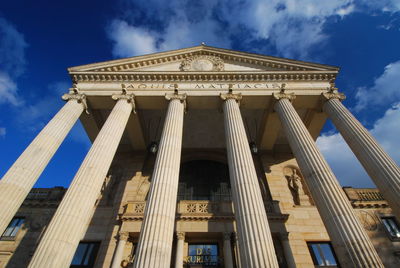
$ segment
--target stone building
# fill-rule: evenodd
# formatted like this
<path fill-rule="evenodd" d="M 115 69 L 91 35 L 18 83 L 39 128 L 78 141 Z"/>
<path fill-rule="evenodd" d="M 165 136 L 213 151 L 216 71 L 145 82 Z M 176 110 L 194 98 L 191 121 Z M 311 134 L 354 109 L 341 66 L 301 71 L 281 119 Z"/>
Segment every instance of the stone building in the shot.
<path fill-rule="evenodd" d="M 195 47 L 69 68 L 73 87 L 62 97 L 67 102 L 15 162 L 0 182 L 0 266 L 49 268 L 64 267 L 340 267 L 400 267 L 400 230 L 396 220 L 400 215 L 400 170 L 393 160 L 386 154 L 371 136 L 341 103 L 344 97 L 333 85 L 339 68 L 331 66 L 222 49 L 203 45 Z M 331 119 L 379 189 L 342 188 L 314 143 L 327 118 Z M 31 189 L 78 117 L 93 144 L 68 188 Z"/>

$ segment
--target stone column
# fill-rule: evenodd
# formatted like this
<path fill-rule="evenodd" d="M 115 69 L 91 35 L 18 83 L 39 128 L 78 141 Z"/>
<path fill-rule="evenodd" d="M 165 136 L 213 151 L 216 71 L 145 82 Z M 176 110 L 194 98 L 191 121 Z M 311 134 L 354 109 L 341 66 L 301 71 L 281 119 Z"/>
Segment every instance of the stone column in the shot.
<path fill-rule="evenodd" d="M 184 244 L 185 234 L 184 232 L 178 232 L 176 233 L 177 239 L 176 255 L 175 264 L 175 268 L 182 268 L 183 266 L 183 248 Z"/>
<path fill-rule="evenodd" d="M 289 233 L 281 233 L 280 235 L 284 252 L 284 254 L 288 267 L 289 268 L 296 268 L 296 265 L 294 260 L 293 253 L 290 246 L 289 239 Z"/>
<path fill-rule="evenodd" d="M 334 88 L 330 92 L 322 94 L 327 100 L 323 106 L 323 109 L 328 115 L 364 168 L 379 189 L 381 193 L 388 202 L 397 218 L 400 219 L 400 168 L 395 162 L 382 148 L 373 137 L 339 100 L 344 99 L 344 95 L 338 93 Z"/>
<path fill-rule="evenodd" d="M 384 267 L 376 252 L 370 240 L 354 213 L 353 209 L 331 170 L 322 155 L 317 148 L 315 143 L 290 101 L 295 98 L 293 94 L 287 94 L 282 91 L 273 96 L 278 100 L 274 107 L 280 119 L 284 133 L 285 133 L 293 153 L 297 161 L 323 221 L 330 237 L 341 266 L 344 267 Z"/>
<path fill-rule="evenodd" d="M 235 259 L 236 267 L 238 268 L 242 268 L 241 265 L 239 245 L 238 241 L 238 237 L 236 233 L 234 231 L 232 234 L 233 239 L 233 243 L 234 249 Z"/>
<path fill-rule="evenodd" d="M 227 268 L 233 268 L 232 250 L 231 247 L 231 232 L 226 232 L 223 234 L 224 242 L 223 250 L 224 256 L 224 267 Z"/>
<path fill-rule="evenodd" d="M 237 232 L 240 245 L 240 258 L 242 263 L 242 267 L 278 267 L 278 263 L 276 257 L 266 213 L 258 181 L 254 164 L 246 134 L 238 103 L 242 95 L 229 93 L 220 95 L 224 101 L 223 105 L 225 132 L 227 151 L 229 170 L 236 221 L 238 230 Z"/>
<path fill-rule="evenodd" d="M 0 181 L 0 234 L 2 234 L 23 202 L 37 180 L 77 120 L 86 106 L 85 95 L 81 94 L 65 94 L 63 99 L 68 101 L 36 137 L 15 162 Z"/>
<path fill-rule="evenodd" d="M 129 233 L 127 232 L 121 232 L 119 234 L 117 247 L 115 251 L 112 263 L 111 268 L 121 268 L 121 265 L 124 249 L 129 236 Z"/>
<path fill-rule="evenodd" d="M 74 178 L 64 197 L 52 219 L 30 263 L 29 267 L 33 268 L 61 268 L 69 267 L 77 247 L 85 232 L 88 224 L 92 215 L 95 203 L 99 195 L 103 182 L 106 176 L 133 108 L 134 104 L 132 95 L 114 95 L 113 97 L 117 102 L 100 131 Z"/>
<path fill-rule="evenodd" d="M 183 127 L 183 121 L 186 95 L 173 94 L 165 97 L 170 100 L 157 156 L 152 177 L 144 218 L 141 229 L 139 241 L 135 259 L 133 266 L 137 268 L 151 268 L 155 267 L 162 268 L 170 267 L 176 208 L 181 154 Z"/>

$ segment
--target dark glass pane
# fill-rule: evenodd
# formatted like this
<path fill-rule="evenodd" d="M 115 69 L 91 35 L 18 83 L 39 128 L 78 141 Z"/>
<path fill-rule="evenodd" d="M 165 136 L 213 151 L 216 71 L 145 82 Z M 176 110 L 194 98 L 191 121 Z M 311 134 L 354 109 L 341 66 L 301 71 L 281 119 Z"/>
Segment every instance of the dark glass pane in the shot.
<path fill-rule="evenodd" d="M 2 236 L 7 237 L 12 237 L 16 236 L 16 235 L 24 222 L 24 218 L 16 217 L 18 218 L 13 218 L 13 219 L 8 226 Z"/>
<path fill-rule="evenodd" d="M 325 259 L 325 264 L 329 266 L 333 266 L 337 265 L 332 249 L 330 245 L 326 243 L 322 243 L 321 242 L 320 247 L 323 253 L 323 255 Z"/>
<path fill-rule="evenodd" d="M 83 264 L 85 265 L 89 265 L 90 260 L 90 256 L 91 257 L 93 253 L 93 249 L 95 245 L 93 244 L 88 244 L 85 254 L 85 258 Z"/>
<path fill-rule="evenodd" d="M 76 251 L 73 259 L 71 265 L 82 265 L 83 260 L 88 244 L 80 243 Z"/>
<path fill-rule="evenodd" d="M 319 249 L 319 244 L 311 244 L 312 253 L 314 257 L 314 258 L 317 263 L 314 264 L 318 265 L 324 265 L 323 257 L 321 255 Z"/>

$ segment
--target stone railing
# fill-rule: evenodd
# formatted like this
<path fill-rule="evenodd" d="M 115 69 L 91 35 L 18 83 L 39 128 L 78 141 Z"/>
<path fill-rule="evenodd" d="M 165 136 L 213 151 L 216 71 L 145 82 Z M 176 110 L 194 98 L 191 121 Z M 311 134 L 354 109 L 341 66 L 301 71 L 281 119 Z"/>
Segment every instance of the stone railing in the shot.
<path fill-rule="evenodd" d="M 378 189 L 374 188 L 360 188 L 344 187 L 343 189 L 345 192 L 347 196 L 352 203 L 354 207 L 386 207 L 387 203 Z"/>
<path fill-rule="evenodd" d="M 199 200 L 181 200 L 177 202 L 177 209 L 176 211 L 178 219 L 187 220 L 194 219 L 199 220 L 204 219 L 204 220 L 213 218 L 218 219 L 234 219 L 234 215 L 233 204 L 231 201 L 223 201 L 215 202 L 217 201 Z M 121 218 L 127 220 L 142 220 L 144 215 L 145 201 L 129 201 L 125 206 L 123 215 L 121 215 Z M 281 215 L 279 212 L 279 201 L 273 201 L 271 202 L 265 202 L 265 207 L 269 217 L 275 219 L 277 215 Z"/>
<path fill-rule="evenodd" d="M 67 189 L 63 187 L 54 187 L 52 188 L 34 188 L 30 191 L 23 204 L 23 206 L 48 206 L 53 207 L 58 205 L 62 199 Z"/>
<path fill-rule="evenodd" d="M 365 201 L 383 201 L 384 199 L 381 193 L 376 189 L 367 189 L 364 188 L 360 189 L 355 189 L 358 195 L 360 200 Z"/>

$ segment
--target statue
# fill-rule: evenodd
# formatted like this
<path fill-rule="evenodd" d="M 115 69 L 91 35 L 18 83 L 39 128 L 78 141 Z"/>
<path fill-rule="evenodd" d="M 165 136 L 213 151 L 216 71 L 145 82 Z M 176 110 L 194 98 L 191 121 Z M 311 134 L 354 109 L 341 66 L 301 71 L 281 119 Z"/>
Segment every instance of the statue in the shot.
<path fill-rule="evenodd" d="M 293 174 L 286 175 L 288 182 L 289 189 L 290 189 L 292 193 L 293 199 L 295 205 L 307 205 L 302 202 L 306 200 L 303 198 L 307 196 L 304 191 L 301 177 L 299 175 L 297 169 L 293 168 L 291 168 L 291 173 Z"/>

